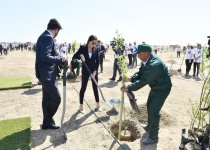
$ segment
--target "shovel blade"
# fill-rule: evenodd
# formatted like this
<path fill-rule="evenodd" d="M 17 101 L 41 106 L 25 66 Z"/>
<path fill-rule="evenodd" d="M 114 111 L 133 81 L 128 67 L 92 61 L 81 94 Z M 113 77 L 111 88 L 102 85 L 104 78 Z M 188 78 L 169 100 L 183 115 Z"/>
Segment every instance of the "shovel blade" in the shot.
<path fill-rule="evenodd" d="M 128 91 L 127 94 L 127 95 L 129 99 L 130 104 L 132 108 L 136 113 L 140 114 L 140 111 L 136 102 L 135 96 L 133 92 L 132 91 Z"/>

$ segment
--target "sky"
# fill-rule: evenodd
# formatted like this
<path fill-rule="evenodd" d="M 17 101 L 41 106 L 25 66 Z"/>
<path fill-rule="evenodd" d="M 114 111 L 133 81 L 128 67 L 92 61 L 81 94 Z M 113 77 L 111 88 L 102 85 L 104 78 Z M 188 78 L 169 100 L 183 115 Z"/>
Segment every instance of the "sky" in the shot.
<path fill-rule="evenodd" d="M 210 0 L 0 0 L 0 42 L 8 41 L 9 42 L 36 42 L 40 34 L 46 30 L 48 22 L 52 18 L 56 18 L 61 24 L 63 28 L 59 33 L 56 39 L 59 42 L 71 42 L 76 39 L 79 43 L 85 43 L 90 35 L 95 35 L 102 41 L 106 43 L 112 40 L 115 35 L 116 30 L 121 33 L 127 43 L 137 41 L 138 44 L 144 41 L 149 44 L 158 45 L 178 44 L 183 45 L 201 43 L 207 43 L 207 38 L 210 34 Z"/>

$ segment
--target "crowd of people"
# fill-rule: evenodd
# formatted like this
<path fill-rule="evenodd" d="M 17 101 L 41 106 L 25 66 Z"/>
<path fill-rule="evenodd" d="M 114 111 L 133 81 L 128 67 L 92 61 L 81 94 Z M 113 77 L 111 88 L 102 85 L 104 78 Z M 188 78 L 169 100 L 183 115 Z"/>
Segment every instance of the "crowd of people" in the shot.
<path fill-rule="evenodd" d="M 19 51 L 19 50 L 23 51 L 24 50 L 35 51 L 35 45 L 36 47 L 35 43 L 28 42 L 24 43 L 18 42 L 11 43 L 7 42 L 0 42 L 0 55 L 7 55 L 9 51 L 16 51 L 14 50 Z"/>

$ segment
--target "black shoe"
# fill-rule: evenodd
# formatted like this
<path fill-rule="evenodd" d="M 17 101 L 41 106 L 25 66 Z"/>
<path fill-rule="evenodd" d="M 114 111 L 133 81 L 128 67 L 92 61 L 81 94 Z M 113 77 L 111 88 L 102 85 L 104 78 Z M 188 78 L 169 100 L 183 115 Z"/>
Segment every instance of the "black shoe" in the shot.
<path fill-rule="evenodd" d="M 110 78 L 110 80 L 115 81 L 115 78 Z"/>
<path fill-rule="evenodd" d="M 52 125 L 55 125 L 55 122 L 53 118 L 52 117 L 50 121 Z"/>
<path fill-rule="evenodd" d="M 117 81 L 119 82 L 122 81 L 122 77 L 120 75 L 120 77 Z"/>
<path fill-rule="evenodd" d="M 60 127 L 52 124 L 50 125 L 42 125 L 42 127 L 40 127 L 44 130 L 49 129 L 59 129 Z"/>
<path fill-rule="evenodd" d="M 158 138 L 150 139 L 152 138 L 147 138 L 145 139 L 141 142 L 145 145 L 150 145 L 154 144 L 158 142 Z"/>

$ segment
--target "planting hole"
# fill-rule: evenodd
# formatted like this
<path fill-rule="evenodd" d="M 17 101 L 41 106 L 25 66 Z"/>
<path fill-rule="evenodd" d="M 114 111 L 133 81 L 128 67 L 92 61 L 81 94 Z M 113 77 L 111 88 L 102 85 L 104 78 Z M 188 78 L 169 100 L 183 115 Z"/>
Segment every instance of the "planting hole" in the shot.
<path fill-rule="evenodd" d="M 135 141 L 135 140 L 140 138 L 140 131 L 137 126 L 137 124 L 133 121 L 128 120 L 124 120 L 122 123 L 122 128 L 120 140 L 122 141 L 126 141 L 131 142 Z M 119 127 L 119 123 L 119 122 L 112 125 L 111 126 L 111 132 L 116 136 L 114 137 L 118 138 Z"/>

